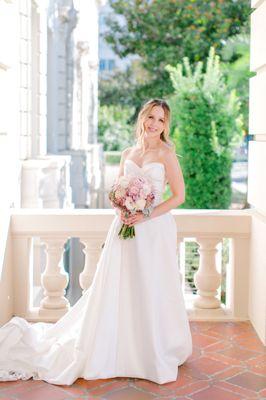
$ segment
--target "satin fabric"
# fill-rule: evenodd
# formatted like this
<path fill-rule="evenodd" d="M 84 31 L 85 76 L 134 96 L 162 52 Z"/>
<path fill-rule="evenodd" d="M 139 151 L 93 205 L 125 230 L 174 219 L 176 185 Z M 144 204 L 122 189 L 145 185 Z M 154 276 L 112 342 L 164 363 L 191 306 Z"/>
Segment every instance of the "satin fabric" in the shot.
<path fill-rule="evenodd" d="M 122 240 L 117 236 L 122 223 L 117 215 L 110 226 L 91 286 L 69 311 L 54 324 L 41 322 L 31 323 L 20 317 L 14 317 L 0 329 L 0 381 L 27 379 L 43 380 L 56 385 L 71 385 L 79 377 L 89 380 L 117 377 L 130 377 L 146 379 L 161 384 L 177 380 L 179 367 L 192 354 L 192 339 L 178 271 L 176 253 L 176 224 L 171 212 L 162 215 L 135 225 L 136 236 L 132 239 Z M 163 164 L 155 162 L 140 167 L 131 160 L 125 160 L 124 175 L 132 174 L 148 176 L 152 181 L 156 192 L 155 205 L 161 202 L 165 184 L 165 169 Z"/>

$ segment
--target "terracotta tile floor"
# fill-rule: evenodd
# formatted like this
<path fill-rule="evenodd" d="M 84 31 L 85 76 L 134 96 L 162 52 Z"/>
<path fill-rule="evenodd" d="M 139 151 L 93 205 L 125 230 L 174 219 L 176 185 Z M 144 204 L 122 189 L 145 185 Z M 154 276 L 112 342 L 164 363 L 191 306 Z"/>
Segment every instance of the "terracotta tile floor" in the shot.
<path fill-rule="evenodd" d="M 0 400 L 79 400 L 83 399 L 90 400 L 95 399 L 118 400 L 147 400 L 152 399 L 171 400 L 175 399 L 184 400 L 222 400 L 253 399 L 266 400 L 266 349 L 258 338 L 254 330 L 249 322 L 194 322 L 190 322 L 193 339 L 193 355 L 179 368 L 177 381 L 159 385 L 146 380 L 131 378 L 120 378 L 89 381 L 79 379 L 71 386 L 62 386 L 52 385 L 45 382 L 32 380 L 0 383 Z"/>

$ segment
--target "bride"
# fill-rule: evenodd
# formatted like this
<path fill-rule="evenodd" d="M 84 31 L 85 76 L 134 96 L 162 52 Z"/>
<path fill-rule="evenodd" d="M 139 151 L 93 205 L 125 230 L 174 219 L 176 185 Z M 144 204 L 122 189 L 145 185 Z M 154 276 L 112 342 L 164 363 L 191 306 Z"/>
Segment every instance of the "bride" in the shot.
<path fill-rule="evenodd" d="M 156 192 L 153 207 L 126 218 L 126 213 L 118 211 L 109 229 L 91 286 L 68 312 L 54 324 L 41 322 L 29 323 L 23 318 L 15 316 L 0 329 L 0 381 L 27 379 L 43 380 L 56 385 L 71 385 L 79 377 L 89 380 L 118 377 L 128 377 L 145 379 L 161 384 L 174 381 L 178 378 L 178 366 L 184 363 L 192 352 L 192 339 L 182 291 L 176 256 L 176 241 L 177 227 L 170 210 L 184 202 L 185 190 L 181 168 L 169 138 L 170 108 L 164 100 L 154 99 L 145 103 L 139 113 L 136 125 L 136 145 L 123 151 L 120 164 L 119 175 L 133 175 L 149 177 Z M 135 227 L 135 238 L 121 239 L 118 234 L 123 223 Z M 168 181 L 172 195 L 164 202 L 162 197 Z"/>

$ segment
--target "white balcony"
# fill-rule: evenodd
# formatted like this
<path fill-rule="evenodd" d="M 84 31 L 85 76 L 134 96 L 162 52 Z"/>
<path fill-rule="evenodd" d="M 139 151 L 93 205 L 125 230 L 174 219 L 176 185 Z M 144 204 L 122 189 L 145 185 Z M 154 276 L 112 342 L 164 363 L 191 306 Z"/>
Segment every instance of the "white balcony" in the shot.
<path fill-rule="evenodd" d="M 2 225 L 1 250 L 0 298 L 1 302 L 1 325 L 13 315 L 21 316 L 31 321 L 56 321 L 71 307 L 65 296 L 65 290 L 69 279 L 68 274 L 62 267 L 62 258 L 65 242 L 70 238 L 77 236 L 84 245 L 85 262 L 79 277 L 80 286 L 84 290 L 90 286 L 97 266 L 97 262 L 109 227 L 114 216 L 113 210 L 13 209 L 11 215 L 6 217 Z M 177 240 L 177 267 L 180 271 L 186 304 L 190 320 L 249 320 L 250 274 L 250 248 L 252 211 L 247 209 L 238 211 L 226 210 L 173 210 L 178 229 Z M 186 253 L 183 246 L 189 239 L 199 243 L 199 267 L 194 276 L 194 281 L 198 294 L 188 293 L 186 278 Z M 229 257 L 224 276 L 221 272 L 221 247 L 224 238 L 229 238 Z M 41 258 L 36 248 L 36 240 L 46 247 L 45 267 L 42 273 L 40 267 Z M 37 285 L 42 286 L 44 295 L 38 306 L 33 306 L 33 297 Z M 220 296 L 222 278 L 226 289 L 226 301 L 222 304 Z"/>

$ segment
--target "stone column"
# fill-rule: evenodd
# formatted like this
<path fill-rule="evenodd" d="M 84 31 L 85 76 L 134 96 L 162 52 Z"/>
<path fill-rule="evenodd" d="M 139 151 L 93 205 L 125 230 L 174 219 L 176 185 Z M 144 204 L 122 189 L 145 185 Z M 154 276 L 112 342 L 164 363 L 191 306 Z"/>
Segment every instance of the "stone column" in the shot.
<path fill-rule="evenodd" d="M 194 280 L 197 291 L 197 296 L 194 302 L 194 306 L 198 308 L 211 309 L 216 308 L 220 308 L 221 304 L 220 299 L 216 298 L 217 290 L 221 284 L 221 275 L 218 271 L 216 265 L 216 258 L 217 246 L 221 239 L 217 237 L 205 238 L 200 237 L 196 239 L 200 246 L 199 250 L 200 258 L 200 262 L 199 269 L 194 276 Z"/>
<path fill-rule="evenodd" d="M 85 264 L 84 269 L 80 275 L 79 279 L 81 288 L 83 289 L 83 293 L 89 288 L 93 280 L 100 254 L 102 248 L 101 247 L 104 241 L 103 235 L 98 236 L 94 233 L 93 237 L 88 238 L 86 237 L 81 237 L 80 239 L 82 243 L 86 246 L 84 247 L 83 251 L 85 255 Z"/>
<path fill-rule="evenodd" d="M 181 256 L 180 258 L 181 254 L 180 255 L 181 251 L 181 245 L 183 241 L 183 239 L 181 238 L 177 238 L 177 259 L 179 275 L 180 279 L 181 285 L 183 285 L 185 279 L 185 275 L 184 277 L 181 270 Z"/>
<path fill-rule="evenodd" d="M 65 297 L 65 289 L 68 283 L 68 275 L 59 264 L 63 253 L 65 238 L 57 238 L 52 236 L 49 238 L 42 238 L 42 240 L 46 245 L 47 260 L 45 269 L 41 277 L 41 282 L 44 289 L 44 297 L 41 302 L 39 312 L 40 316 L 53 318 L 62 316 L 67 312 L 70 306 L 69 302 Z"/>

